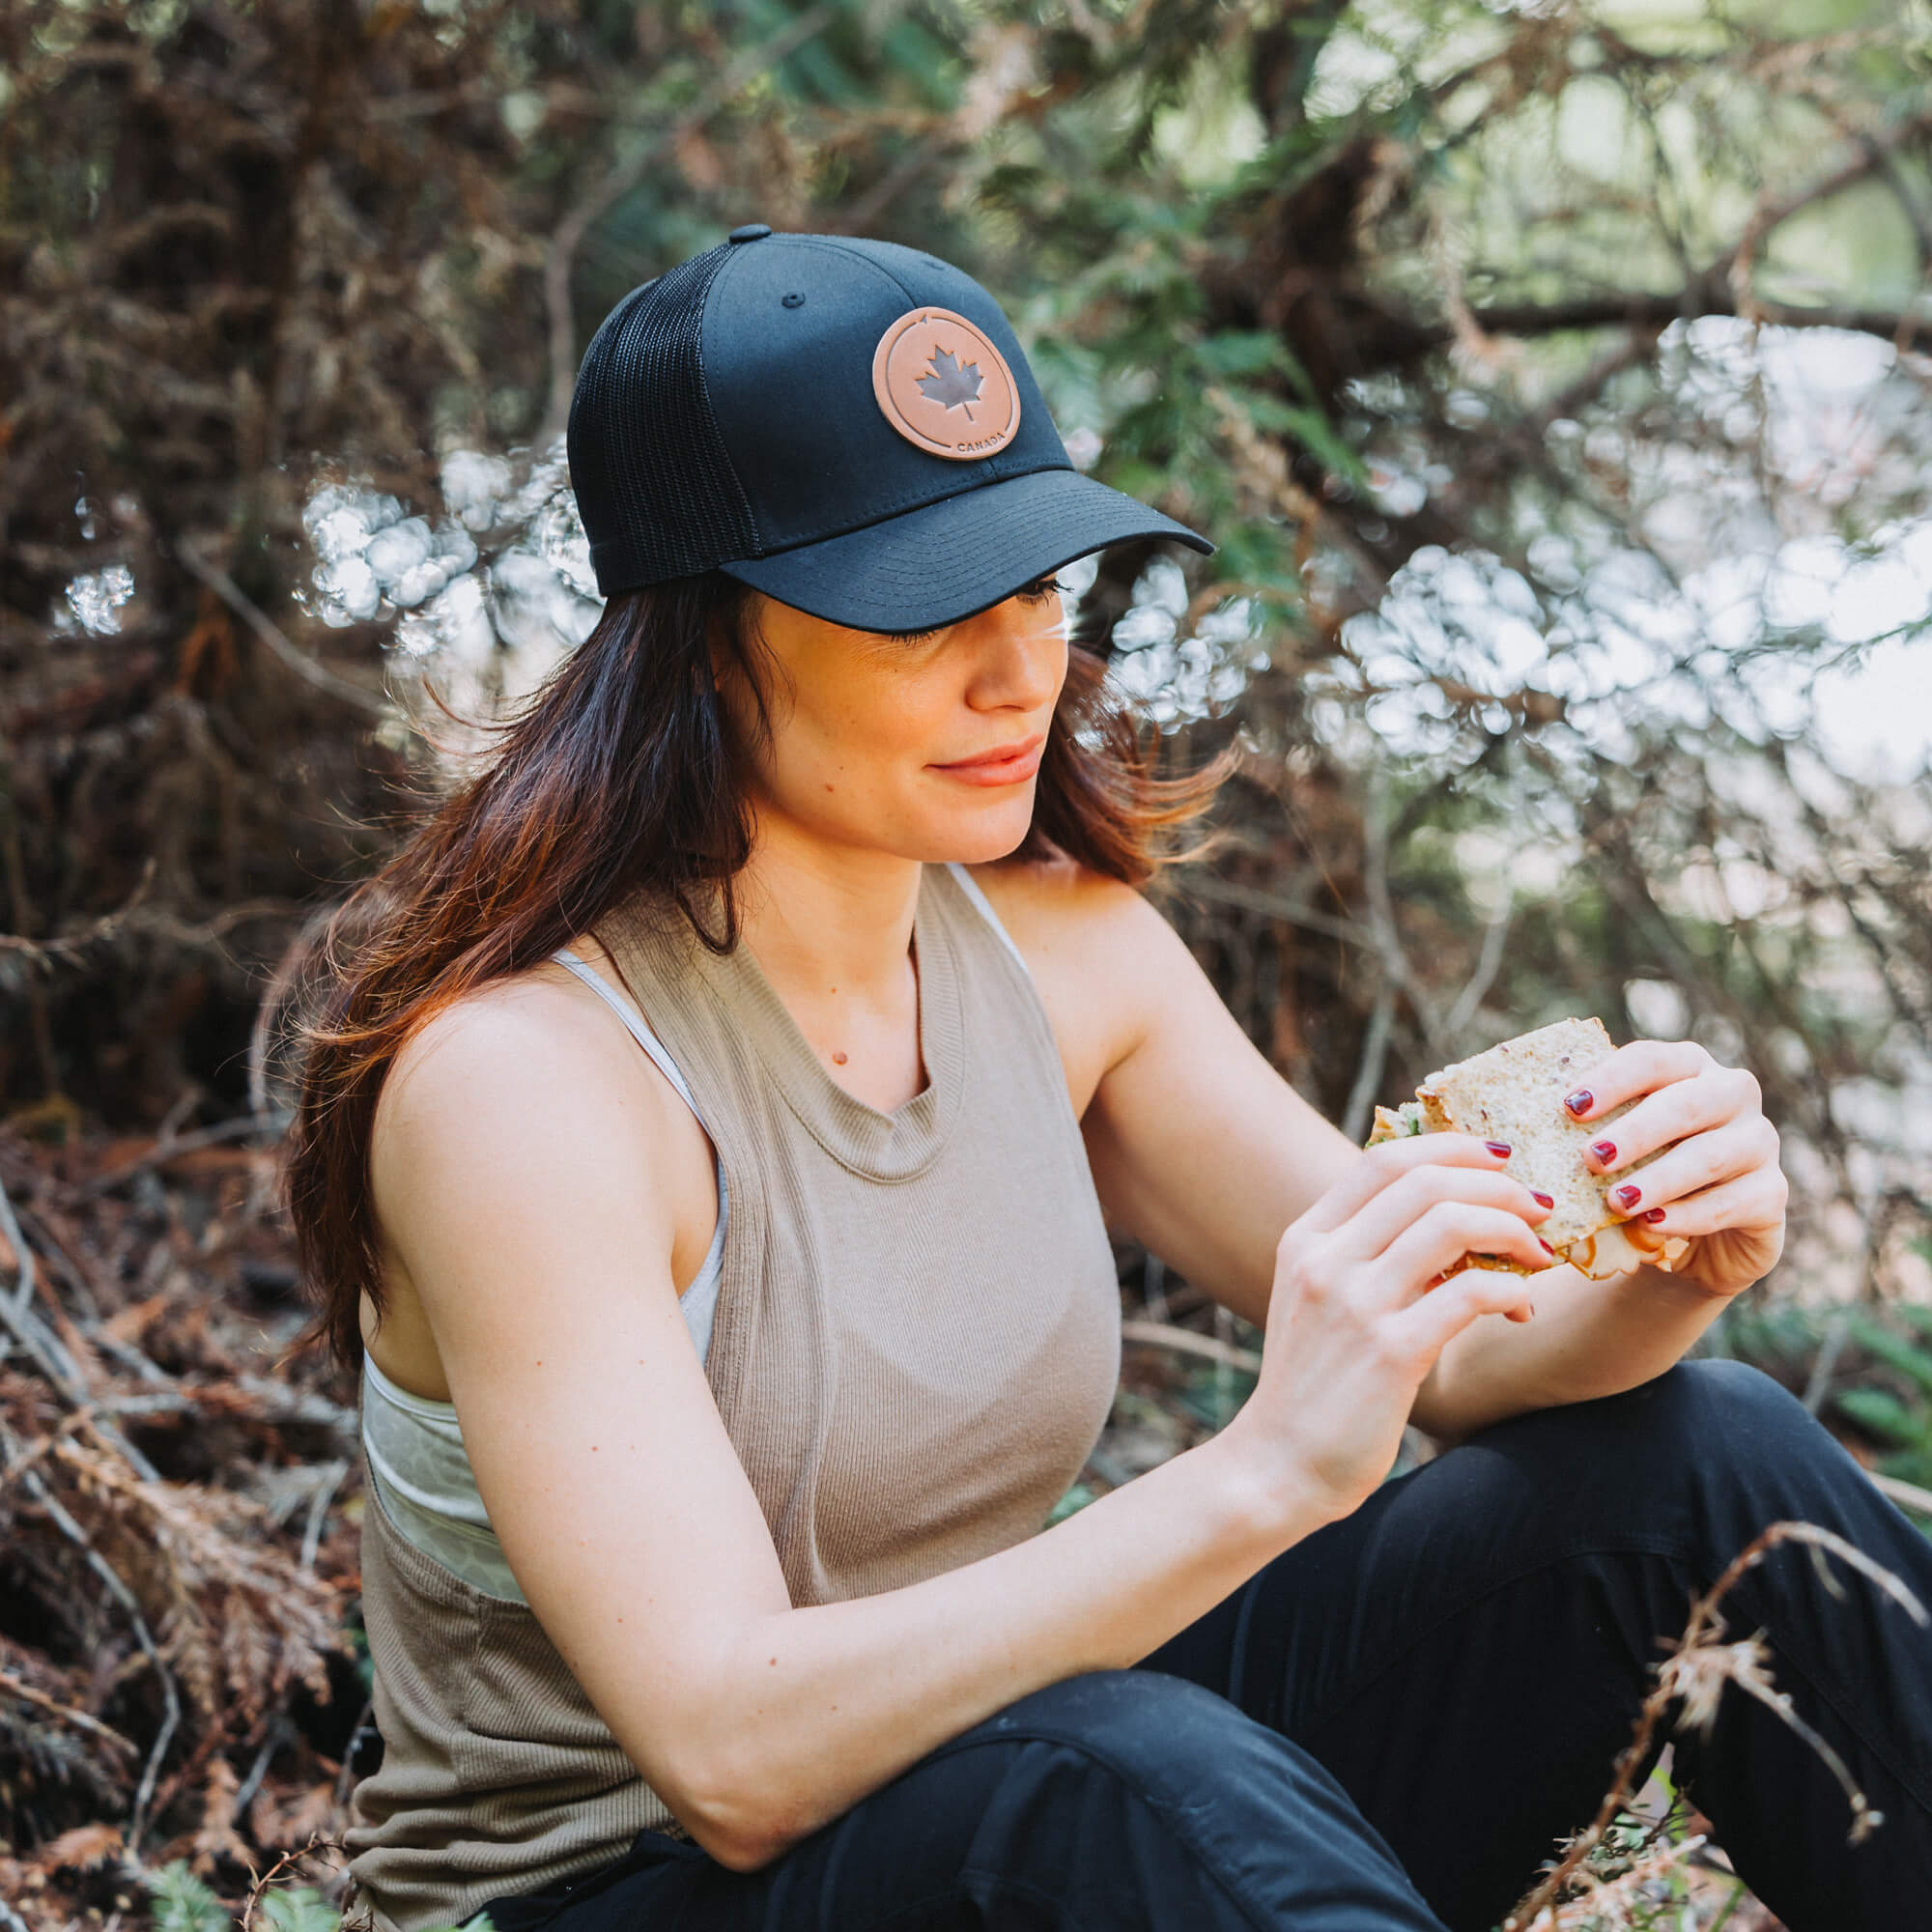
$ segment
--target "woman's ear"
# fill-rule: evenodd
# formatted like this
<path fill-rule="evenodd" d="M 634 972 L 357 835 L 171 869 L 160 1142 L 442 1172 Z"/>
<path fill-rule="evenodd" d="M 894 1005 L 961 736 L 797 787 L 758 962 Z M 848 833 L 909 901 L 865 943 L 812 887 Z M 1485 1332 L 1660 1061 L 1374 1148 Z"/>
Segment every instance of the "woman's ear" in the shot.
<path fill-rule="evenodd" d="M 707 630 L 707 658 L 713 688 L 722 694 L 728 677 L 736 670 L 732 651 L 724 631 L 724 619 L 714 616 L 709 622 Z"/>
<path fill-rule="evenodd" d="M 758 627 L 763 596 L 750 589 L 734 610 L 712 611 L 707 624 L 707 649 L 713 683 L 727 731 L 742 745 L 760 746 L 767 742 L 774 724 L 768 704 L 772 683 L 787 684 L 784 671 Z"/>

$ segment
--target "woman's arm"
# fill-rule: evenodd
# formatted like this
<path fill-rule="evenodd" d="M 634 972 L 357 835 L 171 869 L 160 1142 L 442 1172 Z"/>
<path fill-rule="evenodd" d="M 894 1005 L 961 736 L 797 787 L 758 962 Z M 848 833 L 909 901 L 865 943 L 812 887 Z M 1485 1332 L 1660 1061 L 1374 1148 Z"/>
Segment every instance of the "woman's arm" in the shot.
<path fill-rule="evenodd" d="M 1385 1470 L 1416 1385 L 1450 1333 L 1488 1310 L 1520 1302 L 1522 1280 L 1492 1275 L 1463 1293 L 1420 1296 L 1420 1284 L 1472 1239 L 1536 1257 L 1531 1201 L 1476 1144 L 1452 1135 L 1388 1151 L 1298 1250 L 1322 1262 L 1276 1294 L 1263 1388 L 1227 1431 L 1024 1544 L 916 1585 L 837 1605 L 793 1609 L 762 1514 L 733 1451 L 678 1313 L 668 1264 L 674 1214 L 657 1177 L 677 1096 L 642 1057 L 619 1055 L 564 990 L 531 980 L 486 990 L 432 1023 L 400 1060 L 381 1096 L 371 1172 L 380 1219 L 428 1312 L 488 1515 L 532 1609 L 626 1752 L 707 1851 L 734 1869 L 756 1867 L 951 1737 L 1030 1690 L 1084 1670 L 1132 1663 L 1219 1601 L 1281 1549 L 1354 1506 Z"/>
<path fill-rule="evenodd" d="M 1061 1049 L 1094 1183 L 1109 1227 L 1147 1246 L 1219 1302 L 1259 1326 L 1265 1321 L 1276 1247 L 1284 1229 L 1356 1164 L 1362 1151 L 1287 1083 L 1247 1037 L 1172 924 L 1139 891 L 1069 862 L 978 866 L 973 871 L 1025 957 Z"/>
<path fill-rule="evenodd" d="M 1315 1194 L 1367 1157 L 1283 1080 L 1249 1040 L 1168 921 L 1136 892 L 1091 876 L 1079 889 L 1060 888 L 1061 911 L 1048 911 L 1042 884 L 1011 911 L 1033 945 L 1044 947 L 1049 930 L 1066 984 L 1096 984 L 1095 975 L 1127 976 L 1126 1003 L 1141 1018 L 1098 1081 L 1082 1125 L 1107 1218 L 1249 1321 L 1264 1321 L 1280 1232 Z M 1673 1275 L 1649 1267 L 1597 1282 L 1564 1266 L 1538 1279 L 1534 1323 L 1479 1322 L 1455 1337 L 1418 1391 L 1412 1421 L 1443 1441 L 1454 1441 L 1511 1414 L 1621 1391 L 1662 1374 L 1688 1350 L 1729 1296 L 1768 1272 L 1781 1250 L 1786 1186 L 1778 1168 L 1778 1137 L 1761 1114 L 1756 1081 L 1689 1042 L 1628 1043 L 1578 1081 L 1592 1097 L 1577 1118 L 1596 1120 L 1629 1099 L 1641 1102 L 1616 1123 L 1612 1160 L 1588 1159 L 1591 1172 L 1612 1177 L 1666 1143 L 1681 1143 L 1640 1174 L 1641 1195 L 1625 1211 L 1662 1210 L 1660 1231 L 1692 1236 L 1694 1248 Z"/>

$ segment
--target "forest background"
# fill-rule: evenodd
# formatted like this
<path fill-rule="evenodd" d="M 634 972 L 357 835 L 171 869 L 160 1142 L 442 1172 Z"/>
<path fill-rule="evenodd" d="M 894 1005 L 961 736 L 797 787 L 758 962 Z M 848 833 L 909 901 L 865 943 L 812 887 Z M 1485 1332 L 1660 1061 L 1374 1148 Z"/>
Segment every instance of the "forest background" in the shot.
<path fill-rule="evenodd" d="M 1932 9 L 1891 0 L 831 0 L 681 6 L 578 0 L 9 0 L 0 6 L 0 1927 L 227 1923 L 231 1905 L 332 1924 L 344 1798 L 377 1752 L 355 1616 L 355 1388 L 287 1347 L 302 1317 L 272 1183 L 289 1086 L 277 1013 L 299 987 L 319 921 L 482 740 L 464 724 L 517 703 L 584 634 L 597 607 L 556 442 L 582 345 L 623 292 L 746 221 L 900 240 L 967 267 L 1012 317 L 1074 462 L 1215 536 L 1214 558 L 1127 545 L 1069 573 L 1077 637 L 1107 655 L 1168 769 L 1241 743 L 1219 849 L 1159 894 L 1236 1015 L 1287 1078 L 1352 1134 L 1433 1065 L 1564 1013 L 1600 1013 L 1615 1036 L 1691 1037 L 1760 1078 L 1794 1188 L 1788 1255 L 1699 1345 L 1752 1360 L 1793 1386 L 1922 1523 L 1932 1516 Z M 1069 1508 L 1219 1426 L 1247 1386 L 1252 1341 L 1151 1256 L 1121 1248 L 1129 1367 L 1113 1424 Z M 1564 1923 L 1763 1924 L 1679 1811 L 1605 1876 L 1676 1844 L 1654 1873 Z"/>

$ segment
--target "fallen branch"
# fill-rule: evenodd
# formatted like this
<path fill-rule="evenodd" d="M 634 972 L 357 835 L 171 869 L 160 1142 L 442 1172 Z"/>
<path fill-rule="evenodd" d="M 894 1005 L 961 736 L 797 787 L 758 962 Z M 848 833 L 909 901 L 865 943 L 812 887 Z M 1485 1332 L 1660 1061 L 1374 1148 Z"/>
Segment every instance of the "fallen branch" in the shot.
<path fill-rule="evenodd" d="M 338 1491 L 351 1472 L 352 1464 L 348 1459 L 338 1459 L 322 1466 L 318 1474 L 316 1489 L 308 1508 L 298 1566 L 303 1573 L 313 1573 L 316 1563 L 328 1508 Z"/>
<path fill-rule="evenodd" d="M 0 1235 L 4 1235 L 14 1254 L 16 1270 L 16 1280 L 11 1292 L 11 1303 L 15 1312 L 23 1312 L 32 1304 L 36 1284 L 35 1264 L 33 1255 L 15 1216 L 4 1183 L 0 1181 Z"/>
<path fill-rule="evenodd" d="M 92 1418 L 96 1406 L 77 1361 L 50 1327 L 29 1307 L 16 1307 L 10 1298 L 0 1295 L 0 1323 L 35 1363 L 55 1392 L 80 1416 Z M 99 1435 L 145 1480 L 158 1479 L 153 1463 L 110 1423 L 95 1423 Z"/>
<path fill-rule="evenodd" d="M 287 1109 L 272 1109 L 266 1113 L 251 1113 L 184 1134 L 162 1136 L 143 1154 L 78 1184 L 73 1191 L 81 1201 L 97 1198 L 138 1175 L 185 1153 L 233 1140 L 243 1139 L 256 1132 L 278 1135 L 286 1129 L 293 1115 Z"/>
<path fill-rule="evenodd" d="M 1249 1373 L 1259 1373 L 1263 1361 L 1260 1353 L 1171 1324 L 1138 1321 L 1122 1321 L 1121 1331 L 1123 1341 L 1165 1349 L 1174 1352 L 1193 1355 Z"/>
<path fill-rule="evenodd" d="M 108 1396 L 90 1404 L 80 1414 L 99 1427 L 99 1418 L 145 1417 L 174 1415 L 219 1416 L 255 1422 L 269 1429 L 293 1424 L 326 1431 L 352 1463 L 359 1445 L 356 1413 L 317 1394 L 251 1378 L 231 1378 L 219 1382 L 180 1384 L 121 1396 Z M 249 1401 L 235 1400 L 238 1386 Z M 101 1432 L 119 1447 L 118 1436 Z"/>
<path fill-rule="evenodd" d="M 7 1671 L 0 1669 L 0 1692 L 32 1706 L 59 1721 L 81 1731 L 113 1749 L 126 1752 L 130 1758 L 136 1754 L 136 1747 L 126 1736 L 88 1714 L 62 1703 Z"/>
<path fill-rule="evenodd" d="M 1866 1470 L 1866 1474 L 1874 1486 L 1895 1503 L 1932 1520 L 1932 1491 L 1900 1479 Z"/>

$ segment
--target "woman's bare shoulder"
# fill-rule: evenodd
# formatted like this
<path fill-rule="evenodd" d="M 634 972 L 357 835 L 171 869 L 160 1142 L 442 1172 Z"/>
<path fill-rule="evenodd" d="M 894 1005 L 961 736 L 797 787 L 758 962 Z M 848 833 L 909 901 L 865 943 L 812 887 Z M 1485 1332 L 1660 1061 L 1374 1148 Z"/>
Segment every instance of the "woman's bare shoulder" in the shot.
<path fill-rule="evenodd" d="M 1009 902 L 1029 916 L 1061 921 L 1090 919 L 1108 904 L 1141 896 L 1128 885 L 1058 851 L 1048 856 L 1024 857 L 1010 855 L 987 862 L 968 864 L 964 868 L 998 906 Z"/>
<path fill-rule="evenodd" d="M 562 1174 L 625 1183 L 679 1253 L 709 1237 L 716 1214 L 708 1139 L 672 1086 L 629 1037 L 603 1001 L 560 963 L 546 962 L 469 989 L 427 1019 L 401 1048 L 384 1080 L 371 1125 L 369 1162 L 372 1203 L 384 1247 L 398 1264 L 423 1240 L 423 1222 L 491 1198 L 506 1207 L 501 1189 L 539 1188 L 563 1150 Z M 586 962 L 602 952 L 589 943 L 571 947 Z"/>
<path fill-rule="evenodd" d="M 488 1128 L 489 1121 L 471 1114 L 469 1103 L 495 1100 L 514 1106 L 560 1073 L 586 1079 L 594 1086 L 608 1078 L 615 1064 L 608 1049 L 609 1018 L 562 965 L 547 961 L 518 973 L 501 976 L 458 994 L 418 1025 L 396 1054 L 385 1077 L 377 1111 L 376 1133 L 430 1109 L 440 1126 Z"/>
<path fill-rule="evenodd" d="M 1032 964 L 1031 945 L 1045 956 L 1105 950 L 1137 922 L 1160 916 L 1138 890 L 1064 854 L 1045 858 L 1008 858 L 965 867 Z"/>

